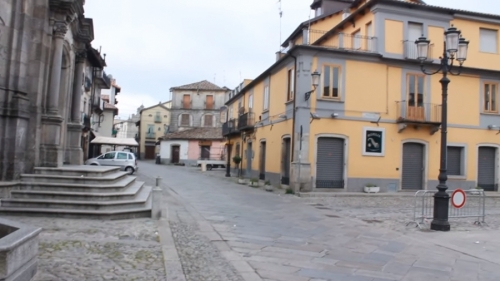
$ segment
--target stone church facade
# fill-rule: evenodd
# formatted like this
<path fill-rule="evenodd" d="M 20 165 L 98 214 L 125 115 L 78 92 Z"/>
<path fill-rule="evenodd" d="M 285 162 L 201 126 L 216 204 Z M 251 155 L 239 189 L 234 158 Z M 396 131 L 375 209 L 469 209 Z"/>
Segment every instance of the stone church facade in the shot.
<path fill-rule="evenodd" d="M 33 172 L 33 167 L 60 167 L 63 163 L 81 165 L 83 160 L 83 154 L 81 146 L 82 129 L 81 118 L 81 101 L 85 66 L 93 37 L 93 20 L 84 16 L 84 0 L 0 0 L 0 181 L 17 180 L 20 174 Z"/>

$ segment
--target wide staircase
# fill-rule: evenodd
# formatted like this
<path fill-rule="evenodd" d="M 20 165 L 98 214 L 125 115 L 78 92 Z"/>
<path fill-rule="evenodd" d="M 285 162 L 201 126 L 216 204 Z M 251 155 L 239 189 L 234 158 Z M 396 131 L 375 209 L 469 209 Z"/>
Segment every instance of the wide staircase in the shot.
<path fill-rule="evenodd" d="M 137 181 L 135 176 L 129 175 L 125 172 L 119 171 L 119 167 L 85 166 L 65 166 L 57 168 L 35 168 L 35 174 L 22 174 L 19 185 L 11 191 L 11 198 L 1 199 L 0 214 L 35 216 L 46 216 L 76 218 L 111 219 L 124 219 L 140 217 L 151 217 L 152 201 L 152 187 L 146 186 L 143 182 Z"/>

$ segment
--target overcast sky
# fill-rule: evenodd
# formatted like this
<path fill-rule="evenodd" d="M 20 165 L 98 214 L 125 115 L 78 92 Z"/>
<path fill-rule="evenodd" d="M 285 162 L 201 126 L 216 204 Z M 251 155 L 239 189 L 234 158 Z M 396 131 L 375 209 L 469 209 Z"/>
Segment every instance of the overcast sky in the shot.
<path fill-rule="evenodd" d="M 113 76 L 122 89 L 117 98 L 120 117 L 126 117 L 136 112 L 136 108 L 142 104 L 147 107 L 170 99 L 169 88 L 204 80 L 233 89 L 245 78 L 253 79 L 270 66 L 275 60 L 275 54 L 280 48 L 280 5 L 279 0 L 86 0 L 85 9 L 86 17 L 93 18 L 95 39 L 91 44 L 97 49 L 102 48 L 108 67 L 104 70 Z M 286 39 L 299 23 L 309 18 L 311 0 L 281 0 L 281 40 Z M 500 5 L 491 5 L 497 0 L 426 0 L 426 4 L 491 13 L 500 14 Z"/>

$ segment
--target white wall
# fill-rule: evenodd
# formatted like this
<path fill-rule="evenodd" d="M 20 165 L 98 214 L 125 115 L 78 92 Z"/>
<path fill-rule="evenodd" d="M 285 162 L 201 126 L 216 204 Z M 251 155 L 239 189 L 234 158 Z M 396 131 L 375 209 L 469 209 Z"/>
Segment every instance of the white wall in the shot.
<path fill-rule="evenodd" d="M 174 145 L 180 145 L 180 157 L 179 155 L 180 160 L 184 160 L 188 159 L 188 147 L 189 145 L 187 140 L 164 140 L 166 141 L 161 141 L 160 146 L 160 155 L 161 159 L 171 159 L 171 146 Z"/>

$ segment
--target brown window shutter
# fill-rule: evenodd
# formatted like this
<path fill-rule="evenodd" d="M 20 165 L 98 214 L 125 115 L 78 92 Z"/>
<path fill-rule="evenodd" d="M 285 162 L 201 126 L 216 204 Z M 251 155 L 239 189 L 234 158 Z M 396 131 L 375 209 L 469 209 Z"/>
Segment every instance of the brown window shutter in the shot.
<path fill-rule="evenodd" d="M 214 104 L 213 95 L 207 95 L 206 98 L 206 109 L 212 109 L 214 108 Z"/>
<path fill-rule="evenodd" d="M 205 115 L 204 118 L 204 126 L 207 127 L 212 127 L 213 125 L 213 116 L 211 115 Z"/>
<path fill-rule="evenodd" d="M 183 108 L 190 108 L 191 103 L 190 96 L 191 95 L 184 95 L 183 98 Z"/>
<path fill-rule="evenodd" d="M 190 117 L 189 114 L 182 114 L 181 119 L 181 125 L 184 126 L 189 126 L 190 121 Z"/>

